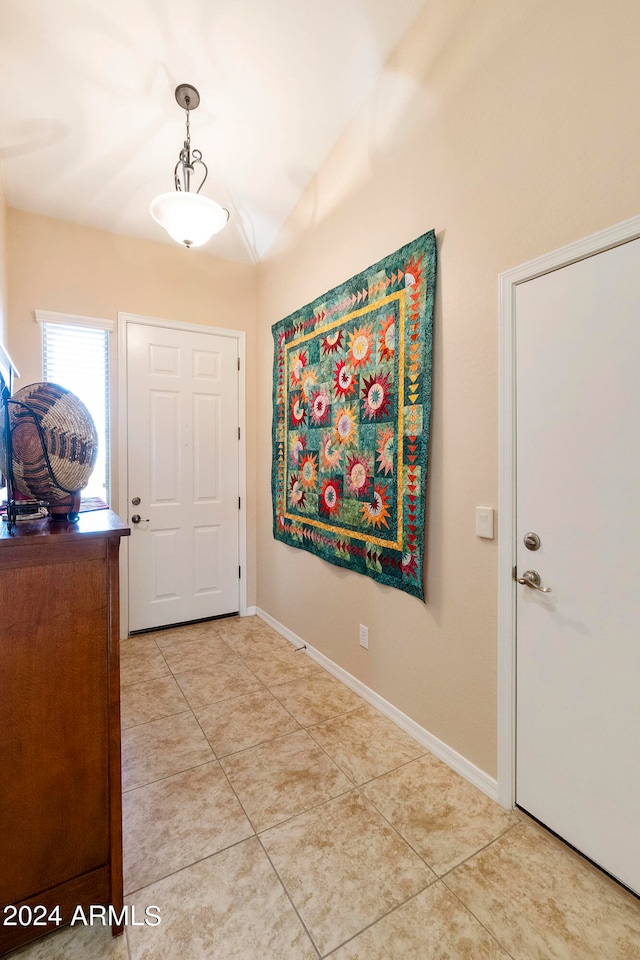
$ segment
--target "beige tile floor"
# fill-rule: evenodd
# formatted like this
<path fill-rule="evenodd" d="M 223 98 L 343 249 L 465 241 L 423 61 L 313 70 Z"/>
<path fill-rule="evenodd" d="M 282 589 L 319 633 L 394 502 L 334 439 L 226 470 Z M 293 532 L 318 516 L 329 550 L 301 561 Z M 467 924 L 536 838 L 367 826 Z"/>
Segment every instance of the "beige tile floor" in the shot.
<path fill-rule="evenodd" d="M 503 810 L 258 619 L 234 618 L 132 638 L 122 644 L 122 680 L 125 894 L 139 919 L 150 904 L 160 909 L 159 926 L 132 926 L 117 940 L 100 927 L 65 929 L 15 955 L 22 960 L 315 960 L 520 960 L 634 960 L 640 957 L 640 902 L 523 815 Z"/>

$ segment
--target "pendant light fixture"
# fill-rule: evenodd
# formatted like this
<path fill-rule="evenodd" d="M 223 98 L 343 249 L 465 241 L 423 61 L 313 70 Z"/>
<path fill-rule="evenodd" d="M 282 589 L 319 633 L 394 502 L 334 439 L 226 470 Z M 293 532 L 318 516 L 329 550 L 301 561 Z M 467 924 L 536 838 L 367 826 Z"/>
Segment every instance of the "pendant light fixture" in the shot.
<path fill-rule="evenodd" d="M 210 199 L 199 194 L 208 174 L 208 169 L 202 158 L 201 150 L 191 149 L 190 138 L 190 112 L 198 107 L 201 99 L 196 88 L 188 84 L 180 84 L 175 91 L 175 98 L 178 104 L 186 110 L 186 138 L 174 170 L 175 190 L 158 196 L 150 203 L 150 214 L 169 234 L 173 239 L 189 248 L 204 244 L 216 233 L 223 229 L 229 218 L 229 211 Z M 194 193 L 191 189 L 191 180 L 197 166 L 202 167 L 203 178 Z"/>

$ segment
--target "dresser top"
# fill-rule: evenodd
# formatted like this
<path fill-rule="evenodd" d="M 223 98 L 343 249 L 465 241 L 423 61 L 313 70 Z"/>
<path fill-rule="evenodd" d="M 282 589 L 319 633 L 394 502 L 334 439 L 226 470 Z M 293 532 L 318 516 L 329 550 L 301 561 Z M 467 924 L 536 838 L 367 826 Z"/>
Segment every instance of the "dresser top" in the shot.
<path fill-rule="evenodd" d="M 48 538 L 55 538 L 55 542 L 61 543 L 67 541 L 95 538 L 117 538 L 130 535 L 130 530 L 115 512 L 108 510 L 98 510 L 80 514 L 78 523 L 54 520 L 49 517 L 41 520 L 16 522 L 10 534 L 7 529 L 8 525 L 4 520 L 0 521 L 0 549 L 7 546 L 31 543 Z"/>

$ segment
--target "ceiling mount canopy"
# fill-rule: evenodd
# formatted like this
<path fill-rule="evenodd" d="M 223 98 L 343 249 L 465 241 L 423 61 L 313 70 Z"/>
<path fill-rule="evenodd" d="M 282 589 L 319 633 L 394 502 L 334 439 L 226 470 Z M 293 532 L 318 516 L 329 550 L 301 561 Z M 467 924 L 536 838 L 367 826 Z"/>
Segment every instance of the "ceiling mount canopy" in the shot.
<path fill-rule="evenodd" d="M 229 218 L 229 211 L 210 199 L 199 194 L 209 173 L 200 150 L 190 148 L 190 112 L 199 106 L 200 96 L 196 88 L 189 84 L 179 84 L 175 91 L 175 100 L 186 112 L 186 137 L 174 170 L 175 191 L 159 195 L 151 202 L 150 209 L 151 215 L 169 234 L 173 239 L 189 248 L 202 245 L 225 226 Z M 202 178 L 196 190 L 192 191 L 192 178 L 197 172 Z"/>

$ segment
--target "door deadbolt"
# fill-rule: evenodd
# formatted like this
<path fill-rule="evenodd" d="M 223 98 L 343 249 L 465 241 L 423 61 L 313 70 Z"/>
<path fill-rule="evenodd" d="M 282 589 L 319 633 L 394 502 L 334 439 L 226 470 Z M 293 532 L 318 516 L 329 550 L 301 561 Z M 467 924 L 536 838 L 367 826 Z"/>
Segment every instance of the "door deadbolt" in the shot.
<path fill-rule="evenodd" d="M 141 498 L 139 497 L 133 497 L 131 501 L 132 505 L 137 506 L 141 503 Z"/>
<path fill-rule="evenodd" d="M 524 537 L 524 544 L 526 548 L 532 551 L 538 550 L 541 544 L 540 537 L 536 533 L 532 532 L 527 532 Z"/>

